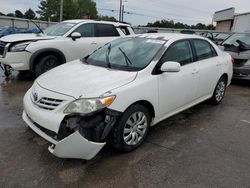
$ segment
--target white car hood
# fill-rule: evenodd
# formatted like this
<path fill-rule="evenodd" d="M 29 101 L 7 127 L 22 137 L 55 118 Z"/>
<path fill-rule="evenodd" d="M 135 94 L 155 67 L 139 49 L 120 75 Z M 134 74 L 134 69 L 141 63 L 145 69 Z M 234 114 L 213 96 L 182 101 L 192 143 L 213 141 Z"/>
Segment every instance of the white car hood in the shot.
<path fill-rule="evenodd" d="M 15 34 L 6 36 L 1 38 L 0 40 L 4 42 L 13 42 L 28 41 L 45 40 L 53 39 L 56 37 L 52 36 L 47 36 L 43 34 L 23 34 L 19 33 L 21 34 Z"/>
<path fill-rule="evenodd" d="M 122 86 L 131 82 L 136 78 L 137 72 L 132 72 L 115 70 L 111 70 L 106 68 L 84 64 L 80 60 L 76 60 L 69 63 L 67 63 L 47 72 L 39 77 L 36 81 L 40 86 L 48 90 L 49 90 L 76 98 L 82 97 L 87 98 L 98 97 L 107 92 Z"/>

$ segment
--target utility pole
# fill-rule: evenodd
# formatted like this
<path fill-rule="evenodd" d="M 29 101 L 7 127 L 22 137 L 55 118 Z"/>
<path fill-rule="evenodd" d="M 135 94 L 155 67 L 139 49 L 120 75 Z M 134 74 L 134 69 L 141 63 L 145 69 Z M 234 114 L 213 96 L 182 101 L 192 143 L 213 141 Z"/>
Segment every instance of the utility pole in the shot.
<path fill-rule="evenodd" d="M 122 9 L 122 0 L 120 0 L 120 4 L 119 17 L 119 22 L 121 22 L 122 18 L 122 12 L 123 14 Z"/>
<path fill-rule="evenodd" d="M 63 19 L 63 0 L 61 0 L 60 7 L 60 23 Z"/>
<path fill-rule="evenodd" d="M 124 5 L 122 5 L 122 12 L 121 10 L 122 13 L 121 18 L 121 22 L 125 21 L 124 20 Z"/>

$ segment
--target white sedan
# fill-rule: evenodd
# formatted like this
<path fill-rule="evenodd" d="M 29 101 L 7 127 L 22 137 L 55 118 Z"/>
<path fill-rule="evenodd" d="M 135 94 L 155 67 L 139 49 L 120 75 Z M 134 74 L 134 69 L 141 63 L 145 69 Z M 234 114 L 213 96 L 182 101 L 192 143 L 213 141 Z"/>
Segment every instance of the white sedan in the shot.
<path fill-rule="evenodd" d="M 123 151 L 132 151 L 142 144 L 146 137 L 149 127 L 169 117 L 208 99 L 215 104 L 219 104 L 223 99 L 226 88 L 231 83 L 232 73 L 232 60 L 230 55 L 221 51 L 218 47 L 208 40 L 202 37 L 192 35 L 176 34 L 145 34 L 117 39 L 109 43 L 97 50 L 87 57 L 58 67 L 39 77 L 25 95 L 24 102 L 23 118 L 30 128 L 52 144 L 49 148 L 50 152 L 58 157 L 69 158 L 92 159 L 109 140 L 116 149 Z"/>

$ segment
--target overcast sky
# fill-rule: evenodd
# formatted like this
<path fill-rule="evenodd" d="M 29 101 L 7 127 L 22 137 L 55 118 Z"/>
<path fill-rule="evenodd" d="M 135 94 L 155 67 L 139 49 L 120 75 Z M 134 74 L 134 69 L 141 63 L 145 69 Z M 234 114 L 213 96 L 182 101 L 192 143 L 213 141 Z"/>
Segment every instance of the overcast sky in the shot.
<path fill-rule="evenodd" d="M 212 22 L 212 16 L 215 11 L 232 7 L 235 7 L 237 13 L 250 12 L 250 0 L 185 0 L 131 0 L 124 0 L 125 10 L 131 14 L 124 14 L 124 21 L 132 23 L 134 25 L 145 24 L 149 22 L 154 22 L 155 20 L 166 19 L 171 19 L 177 22 L 177 21 L 189 24 L 195 24 L 199 22 L 203 23 L 208 24 Z M 34 11 L 38 9 L 39 0 L 0 0 L 0 12 L 6 13 L 13 12 L 17 9 L 24 11 L 31 7 Z M 95 0 L 99 14 L 104 15 L 115 16 L 118 20 L 118 14 L 119 4 L 120 0 Z M 109 10 L 115 10 L 113 12 Z"/>

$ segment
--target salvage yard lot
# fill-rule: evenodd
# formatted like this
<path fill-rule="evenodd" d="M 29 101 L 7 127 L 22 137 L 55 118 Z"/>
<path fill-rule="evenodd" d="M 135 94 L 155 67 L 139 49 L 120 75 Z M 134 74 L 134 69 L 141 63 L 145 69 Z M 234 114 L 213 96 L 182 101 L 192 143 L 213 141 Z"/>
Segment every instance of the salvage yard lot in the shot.
<path fill-rule="evenodd" d="M 93 160 L 89 161 L 56 158 L 47 151 L 49 144 L 26 126 L 21 117 L 22 111 L 22 98 L 28 88 L 32 85 L 33 79 L 27 74 L 20 75 L 16 73 L 6 80 L 1 71 L 0 79 L 0 187 L 62 187 L 66 186 L 77 187 L 188 187 L 246 187 L 250 185 L 250 98 L 250 82 L 236 81 L 228 88 L 224 101 L 218 106 L 213 106 L 207 103 L 203 103 L 171 118 L 166 120 L 152 128 L 145 143 L 140 148 L 133 152 L 124 154 L 118 153 L 108 146 L 103 149 Z"/>

